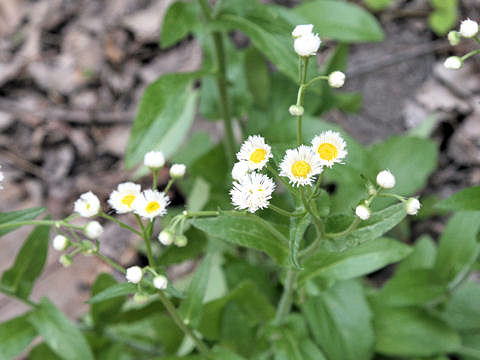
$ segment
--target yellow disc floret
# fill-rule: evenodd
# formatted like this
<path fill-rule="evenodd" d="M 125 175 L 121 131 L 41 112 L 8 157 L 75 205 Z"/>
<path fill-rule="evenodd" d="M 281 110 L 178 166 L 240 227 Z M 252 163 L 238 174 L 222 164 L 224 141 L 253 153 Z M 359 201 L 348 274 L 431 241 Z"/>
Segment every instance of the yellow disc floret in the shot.
<path fill-rule="evenodd" d="M 323 143 L 318 146 L 318 147 L 317 151 L 321 159 L 329 161 L 335 159 L 338 155 L 338 151 L 337 147 L 332 144 L 328 143 Z"/>
<path fill-rule="evenodd" d="M 309 174 L 311 170 L 311 166 L 307 162 L 302 160 L 298 160 L 292 165 L 291 170 L 292 174 L 296 177 L 301 177 L 306 178 L 308 174 Z"/>
<path fill-rule="evenodd" d="M 250 156 L 250 161 L 254 162 L 256 165 L 265 159 L 267 153 L 266 150 L 261 148 L 258 148 L 252 152 Z"/>
<path fill-rule="evenodd" d="M 154 201 L 150 201 L 145 208 L 146 212 L 150 214 L 156 211 L 160 208 L 160 204 L 158 202 Z"/>
<path fill-rule="evenodd" d="M 130 195 L 132 194 L 128 195 L 127 195 L 122 198 L 121 203 L 129 207 L 131 207 L 132 204 L 135 198 L 135 195 Z"/>

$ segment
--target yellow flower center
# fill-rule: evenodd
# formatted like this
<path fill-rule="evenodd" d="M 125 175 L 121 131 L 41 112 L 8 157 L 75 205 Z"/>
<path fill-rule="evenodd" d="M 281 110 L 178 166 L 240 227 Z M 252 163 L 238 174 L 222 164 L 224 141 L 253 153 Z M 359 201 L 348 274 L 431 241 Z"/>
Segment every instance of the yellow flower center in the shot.
<path fill-rule="evenodd" d="M 255 162 L 253 163 L 257 164 L 264 160 L 266 156 L 266 150 L 264 149 L 259 148 L 252 152 L 252 153 L 250 156 L 250 161 Z"/>
<path fill-rule="evenodd" d="M 306 162 L 302 160 L 299 160 L 294 163 L 291 168 L 292 174 L 296 177 L 301 177 L 306 178 L 308 174 L 309 174 L 311 170 L 311 166 Z"/>
<path fill-rule="evenodd" d="M 159 203 L 155 201 L 152 201 L 148 203 L 145 209 L 148 214 L 150 214 L 158 210 L 160 207 Z"/>
<path fill-rule="evenodd" d="M 338 151 L 337 147 L 330 143 L 323 143 L 321 144 L 320 144 L 317 150 L 318 153 L 321 159 L 329 161 L 335 159 L 338 155 Z"/>
<path fill-rule="evenodd" d="M 91 205 L 92 204 L 88 203 L 86 205 L 86 210 L 89 211 L 91 207 Z"/>
<path fill-rule="evenodd" d="M 121 203 L 129 207 L 131 207 L 131 205 L 135 198 L 135 195 L 129 194 L 131 195 L 127 195 L 122 198 Z"/>

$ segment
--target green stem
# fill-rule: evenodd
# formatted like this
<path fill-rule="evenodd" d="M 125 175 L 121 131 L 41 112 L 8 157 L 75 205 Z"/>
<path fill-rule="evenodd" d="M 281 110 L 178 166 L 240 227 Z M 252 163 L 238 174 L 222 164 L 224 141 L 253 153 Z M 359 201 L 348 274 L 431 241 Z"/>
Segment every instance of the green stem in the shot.
<path fill-rule="evenodd" d="M 328 80 L 329 77 L 324 75 L 320 76 L 318 76 L 312 79 L 307 83 L 303 86 L 304 90 L 305 90 L 315 82 L 319 80 Z"/>
<path fill-rule="evenodd" d="M 163 194 L 167 194 L 168 190 L 169 191 L 175 180 L 174 179 L 170 179 L 166 187 L 163 192 L 165 193 Z"/>
<path fill-rule="evenodd" d="M 152 252 L 151 245 L 151 236 L 153 231 L 154 219 L 149 222 L 149 223 L 147 227 L 144 232 L 143 236 L 146 248 L 147 256 L 149 264 L 152 268 L 155 268 L 155 264 Z"/>
<path fill-rule="evenodd" d="M 354 230 L 355 230 L 358 225 L 361 221 L 357 216 L 354 221 L 351 223 L 349 227 L 342 231 L 337 233 L 329 233 L 325 234 L 325 237 L 335 239 L 333 238 L 338 238 L 347 235 Z"/>
<path fill-rule="evenodd" d="M 14 293 L 7 287 L 4 286 L 0 284 L 0 292 L 10 297 L 12 297 L 16 299 L 33 308 L 37 306 L 38 304 L 29 299 L 26 299 L 18 296 Z"/>
<path fill-rule="evenodd" d="M 298 195 L 297 191 L 295 191 L 285 178 L 279 175 L 279 174 L 268 162 L 267 164 L 267 169 L 276 179 L 280 181 L 296 196 Z"/>
<path fill-rule="evenodd" d="M 139 236 L 142 236 L 142 233 L 141 233 L 130 226 L 109 215 L 105 213 L 101 212 L 103 213 L 98 214 L 102 217 L 108 220 L 112 221 L 116 223 L 121 227 L 126 229 L 134 233 Z"/>
<path fill-rule="evenodd" d="M 396 194 L 386 193 L 378 193 L 378 196 L 383 197 L 391 197 L 401 201 L 402 202 L 406 202 L 406 199 L 402 196 Z"/>
<path fill-rule="evenodd" d="M 195 212 L 185 211 L 184 214 L 185 218 L 205 217 L 215 217 L 220 215 L 220 212 L 218 211 L 201 211 Z"/>
<path fill-rule="evenodd" d="M 177 325 L 186 335 L 190 337 L 195 344 L 198 350 L 204 355 L 208 358 L 211 358 L 210 351 L 208 347 L 202 340 L 198 338 L 192 330 L 188 327 L 186 325 L 181 318 L 172 302 L 168 299 L 162 291 L 157 292 L 162 303 L 171 316 L 174 321 Z"/>
<path fill-rule="evenodd" d="M 310 205 L 309 200 L 306 199 L 305 192 L 303 187 L 302 186 L 300 190 L 301 192 L 301 198 L 305 208 L 310 215 L 311 215 L 312 219 L 317 231 L 318 237 L 322 238 L 324 233 L 322 220 L 318 217 L 312 209 Z"/>
<path fill-rule="evenodd" d="M 274 320 L 274 325 L 281 325 L 285 318 L 290 312 L 293 301 L 293 293 L 295 288 L 297 276 L 297 272 L 293 269 L 289 269 L 287 272 L 283 292 L 281 298 L 278 304 L 276 314 Z"/>
<path fill-rule="evenodd" d="M 135 216 L 140 227 L 142 231 L 142 233 L 145 232 L 145 227 L 139 215 L 137 214 L 135 214 Z M 142 234 L 139 236 L 143 237 L 143 234 Z"/>
<path fill-rule="evenodd" d="M 472 51 L 468 53 L 462 57 L 461 58 L 462 62 L 469 58 L 469 57 L 473 56 L 477 54 L 480 54 L 480 49 L 479 49 Z"/>
<path fill-rule="evenodd" d="M 300 217 L 306 214 L 306 212 L 297 213 L 293 213 L 285 210 L 274 205 L 270 203 L 269 206 L 269 208 L 281 215 L 288 217 Z"/>
<path fill-rule="evenodd" d="M 98 252 L 94 253 L 105 262 L 120 272 L 124 274 L 126 273 L 126 270 L 120 265 L 115 262 L 104 255 Z"/>
<path fill-rule="evenodd" d="M 156 190 L 157 189 L 158 181 L 158 169 L 154 169 L 156 170 L 153 170 L 153 180 L 152 189 Z"/>
<path fill-rule="evenodd" d="M 298 93 L 297 94 L 297 101 L 296 105 L 299 106 L 303 106 L 303 101 L 305 89 L 304 87 L 307 75 L 307 73 L 309 58 L 305 57 L 306 58 L 302 58 L 304 66 L 303 67 L 303 72 L 301 76 Z M 301 115 L 297 117 L 297 140 L 299 147 L 302 143 L 302 119 L 303 115 Z"/>

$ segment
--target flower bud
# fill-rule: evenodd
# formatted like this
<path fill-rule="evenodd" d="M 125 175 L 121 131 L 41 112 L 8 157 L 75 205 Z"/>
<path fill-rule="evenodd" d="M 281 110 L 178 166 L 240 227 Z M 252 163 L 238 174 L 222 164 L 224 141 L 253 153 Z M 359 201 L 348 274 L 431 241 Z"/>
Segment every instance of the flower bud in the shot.
<path fill-rule="evenodd" d="M 289 113 L 293 116 L 302 116 L 304 114 L 304 110 L 303 106 L 295 105 L 291 105 L 289 108 Z"/>
<path fill-rule="evenodd" d="M 331 87 L 335 88 L 339 88 L 343 86 L 345 82 L 345 78 L 346 78 L 344 73 L 340 71 L 333 71 L 328 77 L 328 82 Z"/>
<path fill-rule="evenodd" d="M 184 247 L 188 244 L 188 240 L 186 236 L 182 235 L 180 235 L 176 237 L 174 243 L 177 247 Z"/>
<path fill-rule="evenodd" d="M 356 216 L 362 220 L 366 220 L 370 218 L 371 213 L 369 208 L 367 206 L 363 205 L 358 205 L 355 210 L 355 212 Z"/>
<path fill-rule="evenodd" d="M 101 235 L 103 232 L 103 228 L 101 224 L 97 221 L 90 221 L 85 227 L 84 231 L 87 237 L 91 239 L 98 239 Z"/>
<path fill-rule="evenodd" d="M 321 45 L 321 41 L 318 34 L 309 33 L 301 36 L 295 39 L 294 43 L 294 47 L 295 51 L 299 56 L 304 57 L 308 57 L 316 55 L 316 53 Z"/>
<path fill-rule="evenodd" d="M 463 37 L 468 38 L 472 38 L 478 34 L 479 30 L 479 26 L 477 22 L 470 19 L 469 19 L 462 21 L 459 32 Z"/>
<path fill-rule="evenodd" d="M 135 284 L 139 283 L 142 279 L 143 275 L 143 273 L 142 269 L 138 266 L 133 266 L 126 269 L 126 273 L 125 278 L 126 276 L 127 281 Z"/>
<path fill-rule="evenodd" d="M 170 169 L 170 175 L 172 179 L 180 179 L 184 177 L 186 170 L 186 166 L 183 164 L 173 164 Z"/>
<path fill-rule="evenodd" d="M 64 254 L 59 258 L 59 262 L 66 268 L 70 267 L 72 265 L 73 261 L 72 257 L 70 255 Z"/>
<path fill-rule="evenodd" d="M 313 24 L 306 24 L 302 25 L 297 25 L 292 32 L 292 37 L 295 39 L 299 38 L 302 36 L 310 34 L 313 32 Z"/>
<path fill-rule="evenodd" d="M 67 249 L 69 245 L 69 239 L 63 235 L 59 234 L 60 235 L 56 235 L 53 240 L 53 248 L 57 251 L 63 251 Z"/>
<path fill-rule="evenodd" d="M 157 275 L 159 276 L 155 276 L 153 280 L 154 287 L 157 289 L 162 290 L 166 289 L 168 284 L 168 281 L 166 277 L 162 275 Z"/>
<path fill-rule="evenodd" d="M 395 185 L 396 181 L 394 175 L 388 170 L 384 170 L 380 172 L 379 172 L 376 178 L 376 181 L 379 186 L 385 189 L 392 189 Z"/>
<path fill-rule="evenodd" d="M 163 153 L 160 151 L 151 151 L 147 153 L 146 153 L 144 157 L 144 165 L 148 167 L 153 170 L 157 170 L 163 167 L 165 163 L 165 159 Z"/>
<path fill-rule="evenodd" d="M 148 300 L 150 296 L 148 294 L 144 293 L 135 293 L 133 297 L 133 301 L 138 304 L 145 304 Z"/>
<path fill-rule="evenodd" d="M 461 68 L 463 64 L 463 62 L 461 58 L 457 56 L 450 56 L 452 57 L 448 57 L 444 62 L 444 67 L 451 70 L 457 70 Z"/>
<path fill-rule="evenodd" d="M 74 211 L 78 213 L 83 217 L 91 217 L 95 216 L 99 213 L 101 209 L 100 202 L 97 196 L 90 191 L 89 192 L 82 194 L 79 199 L 76 200 L 74 204 Z"/>
<path fill-rule="evenodd" d="M 174 240 L 174 236 L 171 231 L 167 230 L 162 230 L 158 236 L 158 238 L 159 242 L 164 245 L 167 246 L 172 244 Z"/>
<path fill-rule="evenodd" d="M 416 215 L 421 207 L 421 204 L 419 200 L 415 198 L 409 198 L 405 204 L 405 207 L 407 214 L 412 215 Z"/>
<path fill-rule="evenodd" d="M 455 31 L 450 31 L 447 36 L 449 42 L 451 46 L 455 46 L 459 44 L 461 40 L 461 36 L 459 32 Z"/>

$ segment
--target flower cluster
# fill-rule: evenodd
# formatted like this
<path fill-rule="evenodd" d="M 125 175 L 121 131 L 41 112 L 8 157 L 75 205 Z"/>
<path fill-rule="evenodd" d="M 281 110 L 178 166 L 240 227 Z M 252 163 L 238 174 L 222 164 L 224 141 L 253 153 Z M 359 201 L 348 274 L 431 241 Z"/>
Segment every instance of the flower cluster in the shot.
<path fill-rule="evenodd" d="M 461 42 L 461 38 L 476 38 L 478 42 L 480 39 L 478 38 L 479 32 L 479 25 L 475 20 L 468 19 L 461 22 L 460 26 L 459 31 L 450 31 L 447 37 L 449 42 L 452 46 L 456 46 Z M 474 51 L 462 57 L 456 56 L 450 56 L 444 61 L 444 65 L 447 69 L 456 70 L 460 69 L 463 65 L 464 60 L 478 52 Z"/>

